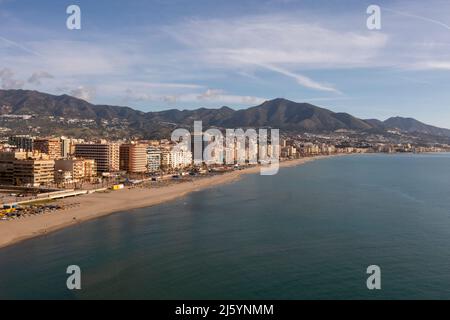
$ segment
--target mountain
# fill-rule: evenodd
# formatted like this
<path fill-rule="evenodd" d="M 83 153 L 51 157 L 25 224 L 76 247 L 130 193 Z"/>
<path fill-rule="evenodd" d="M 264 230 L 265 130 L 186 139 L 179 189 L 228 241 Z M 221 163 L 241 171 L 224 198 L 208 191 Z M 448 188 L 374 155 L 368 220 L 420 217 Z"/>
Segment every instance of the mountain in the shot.
<path fill-rule="evenodd" d="M 11 107 L 9 114 L 33 114 L 41 116 L 48 116 L 89 119 L 100 119 L 111 120 L 115 118 L 120 118 L 130 120 L 136 120 L 136 118 L 144 115 L 146 113 L 127 107 L 123 107 L 103 105 L 94 105 L 83 100 L 67 95 L 56 96 L 36 91 L 24 90 L 0 90 L 0 114 L 7 106 Z"/>
<path fill-rule="evenodd" d="M 391 117 L 383 122 L 385 127 L 391 129 L 398 129 L 404 132 L 413 133 L 421 133 L 430 135 L 441 136 L 446 136 L 450 137 L 450 130 L 448 129 L 440 128 L 433 126 L 425 124 L 415 119 L 411 118 L 395 117 Z"/>
<path fill-rule="evenodd" d="M 373 127 L 380 128 L 385 128 L 385 126 L 383 122 L 384 121 L 381 121 L 377 119 L 365 119 L 364 121 Z"/>
<path fill-rule="evenodd" d="M 146 138 L 168 136 L 174 127 L 191 127 L 196 120 L 202 120 L 204 128 L 213 127 L 226 128 L 269 127 L 278 128 L 285 131 L 300 132 L 332 132 L 340 129 L 362 132 L 382 132 L 390 128 L 397 128 L 405 132 L 412 133 L 416 132 L 428 135 L 437 135 L 450 137 L 450 130 L 429 126 L 413 119 L 399 118 L 391 118 L 383 122 L 375 119 L 363 120 L 346 113 L 336 113 L 329 110 L 306 103 L 298 103 L 280 98 L 267 101 L 257 106 L 239 110 L 234 110 L 225 106 L 218 109 L 201 108 L 194 110 L 180 110 L 174 109 L 156 112 L 144 112 L 123 106 L 95 105 L 83 100 L 67 95 L 57 96 L 36 91 L 24 90 L 0 90 L 0 126 L 18 132 L 33 130 L 41 134 L 64 134 L 85 137 L 89 137 L 93 135 L 109 137 L 138 136 Z M 13 122 L 11 115 L 32 115 L 31 119 L 27 119 Z"/>
<path fill-rule="evenodd" d="M 276 99 L 265 102 L 258 106 L 236 111 L 228 107 L 213 109 L 202 108 L 194 110 L 179 110 L 175 109 L 157 112 L 144 112 L 125 107 L 102 105 L 94 105 L 88 102 L 66 95 L 56 96 L 35 91 L 21 90 L 0 90 L 0 113 L 17 115 L 30 114 L 41 116 L 47 116 L 84 119 L 92 119 L 97 121 L 119 119 L 125 120 L 141 128 L 146 123 L 168 123 L 176 125 L 192 125 L 194 120 L 202 120 L 205 126 L 227 127 L 231 128 L 240 127 L 275 127 L 288 130 L 309 131 L 333 131 L 339 129 L 361 130 L 370 129 L 371 125 L 346 113 L 338 113 L 306 103 L 298 103 L 283 99 Z"/>
<path fill-rule="evenodd" d="M 329 110 L 306 103 L 298 103 L 279 98 L 273 100 L 267 101 L 260 105 L 246 109 L 236 111 L 229 117 L 223 119 L 214 125 L 233 128 L 240 127 L 271 127 L 294 131 L 312 131 L 310 132 L 334 131 L 338 129 L 361 130 L 371 129 L 371 125 L 346 113 L 335 113 Z"/>

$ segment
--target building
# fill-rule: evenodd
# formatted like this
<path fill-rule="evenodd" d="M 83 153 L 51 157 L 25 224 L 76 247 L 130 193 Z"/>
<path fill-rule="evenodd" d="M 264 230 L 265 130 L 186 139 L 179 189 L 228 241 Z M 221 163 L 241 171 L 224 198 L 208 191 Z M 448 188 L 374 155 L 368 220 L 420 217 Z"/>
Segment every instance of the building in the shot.
<path fill-rule="evenodd" d="M 17 159 L 25 159 L 27 153 L 25 152 L 1 152 L 0 155 L 0 184 L 3 185 L 13 185 L 14 183 L 14 161 Z"/>
<path fill-rule="evenodd" d="M 162 151 L 157 148 L 150 146 L 147 149 L 147 171 L 150 172 L 156 172 L 160 170 L 161 169 Z"/>
<path fill-rule="evenodd" d="M 312 156 L 320 154 L 321 150 L 319 146 L 311 143 L 305 143 L 301 145 L 299 151 L 302 156 Z"/>
<path fill-rule="evenodd" d="M 14 160 L 14 167 L 13 171 L 14 183 L 16 185 L 24 185 L 37 186 L 49 184 L 54 182 L 54 166 L 55 162 L 54 160 L 38 159 L 31 159 L 30 158 L 26 159 Z"/>
<path fill-rule="evenodd" d="M 75 157 L 95 160 L 96 167 L 98 173 L 119 171 L 119 145 L 114 143 L 98 143 L 94 144 L 75 144 Z"/>
<path fill-rule="evenodd" d="M 205 141 L 204 140 L 203 147 L 202 153 L 203 151 L 203 162 L 208 165 L 223 165 L 224 161 L 225 153 L 226 151 L 224 147 L 224 141 L 223 137 L 219 137 L 209 133 L 205 132 L 203 136 Z"/>
<path fill-rule="evenodd" d="M 64 137 L 61 137 L 60 142 L 61 140 L 61 157 L 63 158 L 67 158 L 72 157 L 75 153 L 75 145 L 84 143 L 84 139 L 76 139 Z"/>
<path fill-rule="evenodd" d="M 279 155 L 283 158 L 295 158 L 297 155 L 297 149 L 293 145 L 289 145 L 285 147 L 282 147 L 281 150 L 281 155 Z"/>
<path fill-rule="evenodd" d="M 0 184 L 11 185 L 24 185 L 39 186 L 54 182 L 54 161 L 47 155 L 34 151 L 32 152 L 4 152 L 0 153 Z"/>
<path fill-rule="evenodd" d="M 71 156 L 71 140 L 66 138 L 61 138 L 61 157 L 63 158 L 67 158 L 70 154 Z"/>
<path fill-rule="evenodd" d="M 45 154 L 49 155 L 50 159 L 58 159 L 62 157 L 61 144 L 61 143 L 60 139 L 36 139 L 35 141 L 34 139 L 33 149 Z"/>
<path fill-rule="evenodd" d="M 14 146 L 21 150 L 26 151 L 28 152 L 33 151 L 33 146 L 34 138 L 26 135 L 18 135 L 20 136 L 15 136 L 9 137 L 8 142 L 9 144 Z"/>
<path fill-rule="evenodd" d="M 171 150 L 166 150 L 162 152 L 161 167 L 166 170 L 180 169 L 188 167 L 192 164 L 192 154 L 190 151 L 173 149 Z"/>
<path fill-rule="evenodd" d="M 120 146 L 120 170 L 124 170 L 131 173 L 142 173 L 147 171 L 147 146 L 142 144 L 124 144 Z"/>
<path fill-rule="evenodd" d="M 193 132 L 191 139 L 190 152 L 191 150 L 191 156 L 195 165 L 201 165 L 203 162 L 203 152 L 205 148 L 206 141 L 204 141 L 204 133 L 200 132 Z"/>
<path fill-rule="evenodd" d="M 55 183 L 59 184 L 66 183 L 71 183 L 75 182 L 73 179 L 73 177 L 70 171 L 55 170 L 54 177 Z"/>
<path fill-rule="evenodd" d="M 91 159 L 75 159 L 63 159 L 55 160 L 55 179 L 57 174 L 58 175 L 63 178 L 70 177 L 72 182 L 88 181 L 92 181 L 97 175 L 95 160 Z M 59 179 L 58 183 L 59 182 L 64 182 Z"/>

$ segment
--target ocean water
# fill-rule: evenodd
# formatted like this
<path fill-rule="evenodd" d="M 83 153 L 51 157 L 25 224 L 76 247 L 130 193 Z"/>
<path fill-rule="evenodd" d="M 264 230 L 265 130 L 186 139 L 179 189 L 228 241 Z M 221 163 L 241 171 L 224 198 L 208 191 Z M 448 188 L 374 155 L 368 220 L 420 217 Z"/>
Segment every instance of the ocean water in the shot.
<path fill-rule="evenodd" d="M 0 298 L 12 299 L 16 298 L 99 299 L 106 298 L 145 299 L 450 299 L 450 154 L 407 155 L 365 155 L 338 157 L 315 161 L 302 166 L 281 169 L 277 176 L 248 175 L 238 182 L 194 193 L 176 201 L 154 207 L 118 213 L 23 242 L 0 250 Z M 66 287 L 67 265 L 79 265 L 82 271 L 82 291 L 69 291 Z M 366 267 L 377 264 L 381 269 L 382 290 L 368 290 L 366 286 Z"/>

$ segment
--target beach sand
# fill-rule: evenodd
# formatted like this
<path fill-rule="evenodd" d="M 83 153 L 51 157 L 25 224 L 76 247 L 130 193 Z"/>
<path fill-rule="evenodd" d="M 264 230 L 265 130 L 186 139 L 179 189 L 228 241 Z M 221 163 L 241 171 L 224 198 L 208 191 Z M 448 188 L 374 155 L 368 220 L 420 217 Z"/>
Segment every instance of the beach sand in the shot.
<path fill-rule="evenodd" d="M 151 188 L 128 188 L 116 191 L 95 193 L 61 200 L 55 202 L 63 205 L 73 203 L 79 204 L 51 213 L 47 213 L 27 217 L 20 219 L 5 221 L 0 221 L 0 248 L 13 244 L 26 239 L 47 234 L 53 231 L 116 212 L 139 208 L 148 207 L 170 201 L 184 196 L 189 193 L 220 185 L 226 183 L 230 183 L 239 179 L 242 175 L 259 173 L 260 167 L 256 166 L 245 169 L 208 177 L 196 178 L 191 181 L 176 183 L 166 186 Z M 312 158 L 304 158 L 281 162 L 279 168 L 300 165 L 310 161 L 327 157 L 326 155 Z"/>

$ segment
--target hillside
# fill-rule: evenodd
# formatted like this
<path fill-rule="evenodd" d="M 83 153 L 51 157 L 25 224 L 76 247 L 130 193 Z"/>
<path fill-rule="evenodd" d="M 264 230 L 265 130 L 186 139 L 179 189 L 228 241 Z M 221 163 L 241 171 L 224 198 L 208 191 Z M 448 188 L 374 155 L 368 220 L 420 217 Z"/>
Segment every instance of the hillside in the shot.
<path fill-rule="evenodd" d="M 109 137 L 123 137 L 136 135 L 146 137 L 155 137 L 168 136 L 174 127 L 191 127 L 194 120 L 202 120 L 205 128 L 213 126 L 224 128 L 271 127 L 294 132 L 333 132 L 340 129 L 362 132 L 382 132 L 393 127 L 408 133 L 417 133 L 450 137 L 450 130 L 430 126 L 410 118 L 391 118 L 383 122 L 375 119 L 363 120 L 346 113 L 338 113 L 306 103 L 299 103 L 280 98 L 264 102 L 260 105 L 240 110 L 234 110 L 226 106 L 216 109 L 201 108 L 194 110 L 180 110 L 174 109 L 156 112 L 145 112 L 123 106 L 95 105 L 68 95 L 62 95 L 58 96 L 36 91 L 22 90 L 0 90 L 0 104 L 1 126 L 17 133 L 34 133 L 29 131 L 37 130 L 38 134 L 67 134 L 83 137 L 90 137 L 94 135 Z M 10 116 L 30 115 L 30 119 L 15 120 Z"/>
<path fill-rule="evenodd" d="M 411 118 L 395 117 L 391 117 L 383 122 L 386 128 L 395 128 L 405 132 L 414 133 L 416 132 L 426 134 L 440 136 L 450 136 L 450 130 L 448 129 L 440 128 L 423 123 L 415 119 Z"/>

